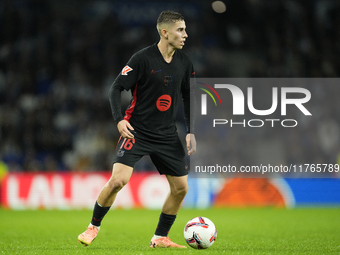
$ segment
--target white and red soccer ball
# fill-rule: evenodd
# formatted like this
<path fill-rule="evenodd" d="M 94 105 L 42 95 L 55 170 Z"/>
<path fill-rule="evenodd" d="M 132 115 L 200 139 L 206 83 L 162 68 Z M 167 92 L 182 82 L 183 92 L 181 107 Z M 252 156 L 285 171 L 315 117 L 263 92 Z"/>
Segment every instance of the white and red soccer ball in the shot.
<path fill-rule="evenodd" d="M 207 218 L 205 217 L 196 217 L 190 220 L 189 220 L 184 229 L 184 237 L 188 245 L 196 249 L 204 249 L 208 248 L 215 242 L 217 235 L 217 231 L 215 226 L 213 222 Z"/>

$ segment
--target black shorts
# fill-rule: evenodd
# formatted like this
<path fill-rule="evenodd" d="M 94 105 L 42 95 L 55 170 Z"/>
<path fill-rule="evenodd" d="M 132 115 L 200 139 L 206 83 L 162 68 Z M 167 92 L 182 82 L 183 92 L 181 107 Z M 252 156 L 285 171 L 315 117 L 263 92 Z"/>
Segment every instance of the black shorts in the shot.
<path fill-rule="evenodd" d="M 185 162 L 186 162 L 185 152 L 180 139 L 176 136 L 170 140 L 163 141 L 140 138 L 135 136 L 135 139 L 128 139 L 120 137 L 116 148 L 115 155 L 113 163 L 121 163 L 129 166 L 134 167 L 135 163 L 139 160 L 145 155 L 149 155 L 152 161 L 160 174 L 168 175 L 173 176 L 183 176 L 188 174 L 188 168 Z"/>

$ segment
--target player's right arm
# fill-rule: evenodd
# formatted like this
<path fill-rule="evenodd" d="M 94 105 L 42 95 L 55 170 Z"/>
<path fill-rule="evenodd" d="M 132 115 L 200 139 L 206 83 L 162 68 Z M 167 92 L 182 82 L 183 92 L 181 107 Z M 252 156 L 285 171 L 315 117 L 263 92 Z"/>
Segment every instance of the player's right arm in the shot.
<path fill-rule="evenodd" d="M 119 83 L 114 82 L 110 89 L 110 102 L 112 113 L 114 120 L 117 125 L 118 130 L 122 137 L 130 139 L 134 138 L 133 134 L 129 130 L 134 130 L 130 123 L 123 118 L 121 107 L 121 92 L 122 92 L 124 88 L 120 86 L 119 87 Z"/>
<path fill-rule="evenodd" d="M 109 93 L 109 97 L 113 118 L 117 126 L 118 130 L 122 137 L 130 139 L 134 138 L 133 134 L 129 131 L 134 130 L 134 129 L 128 121 L 124 119 L 122 114 L 121 103 L 121 93 L 124 89 L 129 90 L 133 88 L 138 82 L 140 78 L 140 74 L 139 70 L 140 62 L 138 57 L 135 53 L 131 58 L 127 64 L 122 70 L 113 83 L 110 89 Z"/>

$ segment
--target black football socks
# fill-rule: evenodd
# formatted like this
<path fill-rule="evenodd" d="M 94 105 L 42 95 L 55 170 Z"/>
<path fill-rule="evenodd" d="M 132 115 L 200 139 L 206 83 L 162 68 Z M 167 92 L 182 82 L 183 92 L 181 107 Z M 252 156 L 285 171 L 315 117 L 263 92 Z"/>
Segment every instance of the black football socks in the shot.
<path fill-rule="evenodd" d="M 98 201 L 96 201 L 93 212 L 92 221 L 91 219 L 91 224 L 95 226 L 100 227 L 101 223 L 102 220 L 108 211 L 109 211 L 110 207 L 103 207 L 96 202 Z"/>
<path fill-rule="evenodd" d="M 176 215 L 171 215 L 165 214 L 162 212 L 159 218 L 158 226 L 157 227 L 155 233 L 155 235 L 160 236 L 167 236 L 170 230 L 170 229 L 174 222 L 176 218 Z"/>

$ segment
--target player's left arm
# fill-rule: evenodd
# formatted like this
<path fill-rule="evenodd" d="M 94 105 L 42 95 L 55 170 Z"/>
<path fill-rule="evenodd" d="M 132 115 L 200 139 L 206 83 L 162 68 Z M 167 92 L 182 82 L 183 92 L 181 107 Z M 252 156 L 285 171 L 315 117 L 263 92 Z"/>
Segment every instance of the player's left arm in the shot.
<path fill-rule="evenodd" d="M 182 89 L 181 89 L 183 101 L 184 110 L 184 114 L 187 130 L 186 140 L 186 144 L 188 152 L 188 155 L 191 155 L 196 152 L 196 141 L 194 133 L 194 129 L 195 101 L 195 92 L 194 88 L 190 86 L 190 78 L 194 78 L 195 74 L 192 63 L 190 63 L 190 68 L 188 68 L 188 72 L 182 85 Z"/>
<path fill-rule="evenodd" d="M 188 153 L 189 156 L 196 152 L 196 142 L 195 135 L 190 133 L 189 132 L 186 136 L 186 142 Z"/>

